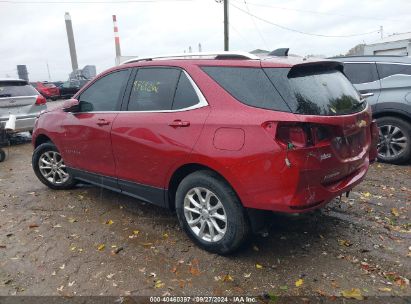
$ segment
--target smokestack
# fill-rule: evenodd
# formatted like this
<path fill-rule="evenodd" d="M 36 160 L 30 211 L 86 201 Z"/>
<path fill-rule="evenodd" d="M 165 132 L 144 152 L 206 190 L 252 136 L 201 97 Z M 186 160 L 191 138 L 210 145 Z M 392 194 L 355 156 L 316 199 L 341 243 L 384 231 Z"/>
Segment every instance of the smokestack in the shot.
<path fill-rule="evenodd" d="M 114 28 L 114 37 L 115 43 L 116 57 L 115 61 L 116 65 L 119 65 L 120 63 L 121 52 L 120 45 L 118 29 L 116 17 L 116 15 L 112 15 L 113 22 Z"/>
<path fill-rule="evenodd" d="M 65 14 L 65 19 L 67 35 L 70 53 L 72 67 L 73 71 L 77 70 L 78 69 L 78 65 L 76 51 L 75 45 L 74 36 L 70 14 L 67 11 Z"/>
<path fill-rule="evenodd" d="M 29 81 L 27 68 L 26 65 L 17 65 L 17 68 L 19 79 L 25 79 L 23 80 Z"/>

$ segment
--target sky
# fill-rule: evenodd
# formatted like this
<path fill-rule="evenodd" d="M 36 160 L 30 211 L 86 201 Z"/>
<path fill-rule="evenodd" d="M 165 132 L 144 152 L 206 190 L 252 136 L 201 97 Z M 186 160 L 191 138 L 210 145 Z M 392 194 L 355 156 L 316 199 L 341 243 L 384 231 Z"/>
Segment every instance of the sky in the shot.
<path fill-rule="evenodd" d="M 71 70 L 71 65 L 64 18 L 65 12 L 69 12 L 72 18 L 79 68 L 89 64 L 96 65 L 98 74 L 115 64 L 115 52 L 112 15 L 117 15 L 122 55 L 139 57 L 188 51 L 190 45 L 195 52 L 200 42 L 204 51 L 223 51 L 223 4 L 213 0 L 142 0 L 64 0 L 60 1 L 52 0 L 0 0 L 0 78 L 9 77 L 17 77 L 16 65 L 21 64 L 27 65 L 30 81 L 66 81 Z M 411 0 L 335 0 L 331 1 L 315 0 L 229 0 L 230 50 L 250 51 L 258 48 L 272 50 L 282 47 L 290 47 L 290 53 L 304 55 L 313 54 L 331 56 L 345 53 L 357 44 L 377 42 L 380 38 L 379 27 L 383 26 L 384 37 L 395 33 L 411 32 Z M 314 35 L 337 36 L 357 35 L 349 37 L 323 37 Z M 362 36 L 357 34 L 373 32 Z M 49 78 L 47 64 L 50 72 Z"/>

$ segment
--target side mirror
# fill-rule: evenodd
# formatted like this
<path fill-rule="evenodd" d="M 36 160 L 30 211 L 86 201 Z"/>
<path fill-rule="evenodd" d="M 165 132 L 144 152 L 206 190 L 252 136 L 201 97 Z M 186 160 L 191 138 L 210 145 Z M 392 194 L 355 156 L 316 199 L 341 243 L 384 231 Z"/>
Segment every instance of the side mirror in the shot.
<path fill-rule="evenodd" d="M 63 105 L 63 111 L 66 112 L 77 112 L 79 109 L 79 104 L 80 104 L 78 100 L 76 99 L 69 99 L 65 101 Z"/>

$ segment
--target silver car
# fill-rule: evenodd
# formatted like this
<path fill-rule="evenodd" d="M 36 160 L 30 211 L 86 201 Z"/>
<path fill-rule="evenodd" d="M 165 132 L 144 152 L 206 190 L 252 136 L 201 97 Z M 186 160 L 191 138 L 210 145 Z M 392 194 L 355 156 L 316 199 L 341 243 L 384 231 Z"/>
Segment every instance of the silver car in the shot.
<path fill-rule="evenodd" d="M 15 116 L 15 127 L 12 132 L 32 131 L 34 126 L 35 120 L 42 110 L 46 110 L 46 99 L 33 87 L 25 80 L 17 79 L 0 79 L 0 124 L 4 126 L 11 116 Z"/>
<path fill-rule="evenodd" d="M 367 102 L 371 105 L 373 112 L 373 116 L 376 120 L 379 128 L 380 136 L 378 147 L 378 157 L 380 161 L 397 164 L 406 163 L 411 160 L 411 58 L 406 56 L 375 56 L 350 56 L 333 58 L 333 60 L 338 60 L 344 62 L 344 72 L 361 94 L 368 95 Z"/>

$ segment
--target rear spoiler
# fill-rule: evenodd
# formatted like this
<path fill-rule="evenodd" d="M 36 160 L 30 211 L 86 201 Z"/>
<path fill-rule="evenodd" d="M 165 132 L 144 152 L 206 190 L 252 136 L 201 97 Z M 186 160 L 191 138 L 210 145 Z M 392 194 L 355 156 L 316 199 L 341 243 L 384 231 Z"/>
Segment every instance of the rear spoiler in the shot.
<path fill-rule="evenodd" d="M 302 76 L 309 74 L 315 74 L 321 72 L 333 70 L 337 70 L 343 73 L 344 68 L 343 63 L 336 61 L 325 60 L 323 61 L 312 61 L 300 63 L 293 66 L 291 68 L 287 75 L 288 78 L 290 78 Z"/>

